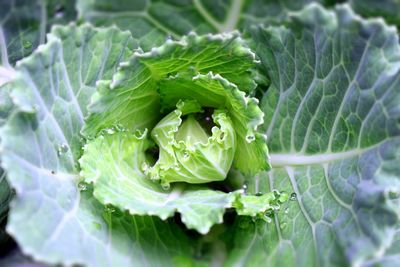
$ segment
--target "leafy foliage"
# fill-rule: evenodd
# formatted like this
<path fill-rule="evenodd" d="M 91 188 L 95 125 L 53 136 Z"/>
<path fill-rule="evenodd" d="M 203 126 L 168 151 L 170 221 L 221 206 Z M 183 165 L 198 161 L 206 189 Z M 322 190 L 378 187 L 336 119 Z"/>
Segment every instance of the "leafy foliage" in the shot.
<path fill-rule="evenodd" d="M 340 1 L 244 0 L 130 1 L 78 0 L 76 5 L 79 21 L 65 26 L 55 26 L 75 19 L 74 1 L 2 1 L 0 26 L 0 160 L 0 220 L 25 254 L 44 264 L 99 266 L 339 266 L 396 266 L 400 259 L 400 50 L 398 30 L 386 23 L 399 24 L 397 0 L 385 0 L 380 2 L 351 0 L 349 4 L 333 6 Z M 6 264 L 31 261 L 29 259 L 10 256 L 0 262 Z"/>

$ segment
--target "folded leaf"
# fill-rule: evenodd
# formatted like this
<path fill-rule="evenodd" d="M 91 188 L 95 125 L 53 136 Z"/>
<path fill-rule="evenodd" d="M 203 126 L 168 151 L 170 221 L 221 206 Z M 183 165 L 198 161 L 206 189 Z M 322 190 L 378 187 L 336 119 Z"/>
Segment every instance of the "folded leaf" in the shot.
<path fill-rule="evenodd" d="M 232 207 L 237 207 L 239 214 L 250 216 L 257 216 L 266 212 L 278 209 L 276 205 L 286 200 L 278 197 L 273 193 L 260 196 L 246 197 L 241 190 L 225 193 L 202 186 L 183 183 L 173 183 L 167 188 L 163 187 L 157 182 L 152 181 L 144 174 L 149 163 L 146 157 L 146 151 L 152 144 L 147 138 L 147 132 L 141 133 L 131 133 L 127 131 L 117 131 L 111 132 L 106 130 L 98 137 L 85 145 L 84 153 L 79 162 L 82 168 L 81 175 L 85 183 L 93 183 L 95 197 L 105 205 L 110 204 L 135 215 L 156 215 L 163 219 L 173 216 L 175 212 L 180 212 L 183 223 L 190 229 L 194 229 L 203 234 L 207 233 L 213 224 L 222 223 L 225 210 Z M 246 212 L 246 210 L 253 210 L 253 212 Z M 191 168 L 197 168 L 196 164 Z"/>

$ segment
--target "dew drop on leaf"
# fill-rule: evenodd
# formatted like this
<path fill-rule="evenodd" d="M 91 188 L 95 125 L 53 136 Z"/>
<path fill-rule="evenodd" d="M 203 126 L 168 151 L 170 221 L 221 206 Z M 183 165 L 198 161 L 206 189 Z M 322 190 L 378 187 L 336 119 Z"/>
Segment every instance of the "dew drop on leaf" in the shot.
<path fill-rule="evenodd" d="M 249 143 L 255 140 L 255 136 L 253 135 L 249 135 L 247 136 L 246 137 L 246 141 Z"/>
<path fill-rule="evenodd" d="M 284 208 L 284 213 L 287 214 L 289 213 L 289 209 L 287 207 L 285 210 Z"/>
<path fill-rule="evenodd" d="M 263 217 L 263 220 L 268 223 L 271 223 L 272 222 L 272 218 L 269 216 L 271 216 L 270 213 L 265 213 Z"/>
<path fill-rule="evenodd" d="M 78 187 L 79 190 L 82 191 L 83 191 L 87 190 L 87 184 L 84 182 L 79 182 Z"/>
<path fill-rule="evenodd" d="M 297 194 L 296 193 L 292 193 L 290 196 L 289 200 L 292 201 L 296 201 L 297 199 Z"/>
<path fill-rule="evenodd" d="M 161 184 L 162 189 L 165 190 L 169 190 L 170 188 L 170 184 L 168 183 L 163 183 L 165 184 Z"/>
<path fill-rule="evenodd" d="M 58 4 L 55 8 L 55 18 L 60 19 L 64 17 L 64 8 L 63 6 L 59 4 L 59 6 Z"/>
<path fill-rule="evenodd" d="M 280 229 L 282 229 L 282 230 L 286 228 L 287 224 L 288 223 L 281 223 L 280 225 Z"/>
<path fill-rule="evenodd" d="M 246 194 L 247 192 L 247 187 L 248 189 L 247 184 L 243 184 L 242 189 L 243 189 L 243 193 Z"/>
<path fill-rule="evenodd" d="M 115 212 L 115 208 L 111 205 L 106 205 L 105 208 L 105 212 L 110 213 L 111 213 Z"/>
<path fill-rule="evenodd" d="M 112 128 L 108 128 L 107 130 L 106 128 L 106 133 L 110 135 L 113 135 L 115 132 L 116 131 Z"/>
<path fill-rule="evenodd" d="M 148 169 L 148 164 L 145 162 L 143 162 L 141 166 L 142 173 L 143 171 L 145 174 Z"/>
<path fill-rule="evenodd" d="M 190 156 L 189 152 L 187 151 L 186 150 L 183 154 L 183 158 L 186 159 L 188 159 Z"/>
<path fill-rule="evenodd" d="M 24 49 L 30 49 L 32 47 L 32 43 L 29 41 L 24 41 L 23 44 Z"/>
<path fill-rule="evenodd" d="M 102 229 L 102 225 L 100 223 L 93 221 L 93 225 L 95 229 L 100 230 Z"/>
<path fill-rule="evenodd" d="M 59 146 L 57 150 L 58 156 L 60 156 L 66 153 L 67 151 L 68 153 L 68 145 L 65 143 L 64 143 L 60 145 Z"/>
<path fill-rule="evenodd" d="M 392 190 L 388 192 L 388 195 L 389 199 L 398 199 L 400 197 L 400 193 L 396 191 L 392 191 Z"/>

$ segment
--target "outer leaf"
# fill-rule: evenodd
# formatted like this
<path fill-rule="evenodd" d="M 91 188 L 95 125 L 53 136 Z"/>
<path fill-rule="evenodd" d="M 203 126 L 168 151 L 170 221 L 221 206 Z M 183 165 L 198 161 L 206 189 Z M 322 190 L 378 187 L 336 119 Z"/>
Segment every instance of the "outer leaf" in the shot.
<path fill-rule="evenodd" d="M 11 115 L 0 131 L 2 143 L 2 164 L 12 185 L 17 190 L 17 195 L 12 204 L 7 230 L 16 240 L 24 252 L 41 261 L 71 265 L 77 263 L 89 266 L 164 266 L 173 264 L 174 256 L 187 255 L 190 249 L 186 239 L 177 227 L 170 226 L 156 218 L 146 217 L 135 217 L 116 211 L 112 213 L 93 198 L 90 190 L 79 192 L 77 185 L 78 181 L 77 161 L 81 153 L 81 140 L 79 135 L 89 98 L 95 89 L 94 85 L 99 78 L 110 79 L 121 60 L 126 60 L 132 53 L 132 49 L 135 45 L 129 33 L 120 31 L 114 28 L 96 29 L 89 26 L 76 27 L 72 25 L 68 27 L 56 27 L 48 37 L 49 42 L 17 65 L 18 76 L 12 83 L 12 97 L 17 110 Z"/>
<path fill-rule="evenodd" d="M 236 194 L 228 194 L 203 187 L 178 184 L 172 185 L 170 189 L 164 190 L 159 183 L 155 183 L 146 177 L 141 169 L 146 159 L 145 151 L 150 145 L 145 133 L 140 136 L 126 132 L 120 132 L 110 135 L 103 135 L 86 145 L 85 152 L 80 161 L 82 168 L 81 176 L 85 178 L 85 182 L 94 182 L 94 196 L 105 204 L 112 204 L 133 214 L 146 215 L 156 215 L 163 219 L 173 216 L 176 210 L 181 214 L 183 223 L 190 229 L 195 229 L 201 233 L 206 234 L 214 223 L 222 223 L 225 209 L 231 207 Z"/>
<path fill-rule="evenodd" d="M 260 225 L 256 227 L 240 228 L 240 221 L 233 229 L 235 233 L 235 247 L 230 255 L 228 263 L 258 266 L 266 261 L 272 266 L 358 266 L 375 262 L 389 262 L 397 257 L 399 245 L 392 245 L 399 219 L 398 195 L 400 187 L 400 167 L 399 163 L 400 147 L 400 48 L 396 30 L 383 24 L 381 20 L 366 21 L 353 14 L 348 6 L 338 6 L 334 12 L 329 12 L 313 4 L 301 12 L 293 15 L 287 27 L 253 28 L 252 33 L 256 50 L 271 80 L 271 85 L 262 100 L 262 107 L 266 115 L 264 129 L 268 136 L 271 157 L 272 171 L 255 179 L 249 186 L 249 190 L 261 191 L 275 189 L 294 192 L 287 211 L 275 218 L 275 225 Z M 389 255 L 385 260 L 382 255 Z"/>
<path fill-rule="evenodd" d="M 132 133 L 126 130 L 120 131 L 108 129 L 95 139 L 87 143 L 84 148 L 84 153 L 79 162 L 82 168 L 81 176 L 86 183 L 93 183 L 95 197 L 102 203 L 106 205 L 112 205 L 136 215 L 155 215 L 164 220 L 177 212 L 181 213 L 182 222 L 190 229 L 194 229 L 203 234 L 207 233 L 214 224 L 221 223 L 226 209 L 234 207 L 240 215 L 250 216 L 263 218 L 265 212 L 272 212 L 279 209 L 279 205 L 285 201 L 285 195 L 280 195 L 275 192 L 257 196 L 243 195 L 243 190 L 226 193 L 211 189 L 205 186 L 193 185 L 186 183 L 173 183 L 165 189 L 159 184 L 149 179 L 145 174 L 149 164 L 146 152 L 152 145 L 147 138 L 147 131 Z M 165 123 L 175 128 L 174 122 L 168 119 Z M 80 187 L 87 188 L 85 183 L 81 183 Z M 192 164 L 191 168 L 195 168 L 199 165 Z"/>
<path fill-rule="evenodd" d="M 206 0 L 190 0 L 186 1 L 162 0 L 136 0 L 130 1 L 120 0 L 111 2 L 106 0 L 94 0 L 90 1 L 82 0 L 78 0 L 77 9 L 78 7 L 79 17 L 98 25 L 106 25 L 115 24 L 122 29 L 130 30 L 135 38 L 137 38 L 142 48 L 147 50 L 154 46 L 163 44 L 167 36 L 171 36 L 177 38 L 192 31 L 202 34 L 214 32 L 228 32 L 240 28 L 244 28 L 251 24 L 268 23 L 276 22 L 286 18 L 288 11 L 299 10 L 308 3 L 313 2 L 313 0 L 288 0 L 274 1 L 252 0 L 226 0 L 222 1 Z"/>
<path fill-rule="evenodd" d="M 6 179 L 6 174 L 0 166 L 0 248 L 2 247 L 1 245 L 9 239 L 5 231 L 6 219 L 8 211 L 8 207 L 12 196 L 12 191 Z M 4 86 L 0 90 L 0 127 L 4 124 L 6 119 L 11 111 L 13 106 L 11 99 L 9 95 L 9 88 Z M 1 138 L 0 141 L 1 143 Z"/>
<path fill-rule="evenodd" d="M 113 80 L 100 82 L 98 91 L 94 96 L 90 109 L 91 113 L 84 128 L 83 133 L 90 138 L 96 135 L 101 130 L 119 123 L 125 128 L 133 130 L 137 129 L 152 128 L 161 119 L 160 108 L 160 100 L 157 90 L 160 81 L 178 72 L 191 70 L 196 73 L 207 73 L 211 71 L 220 75 L 238 86 L 240 90 L 250 91 L 256 87 L 251 70 L 255 63 L 254 54 L 246 47 L 236 33 L 223 35 L 211 35 L 199 36 L 192 34 L 184 37 L 179 41 L 167 41 L 163 46 L 156 48 L 147 53 L 136 52 L 130 60 L 122 64 L 120 70 L 113 76 Z"/>
<path fill-rule="evenodd" d="M 4 229 L 4 226 L 6 222 L 6 218 L 8 210 L 8 205 L 11 199 L 12 194 L 4 172 L 0 167 L 0 246 L 8 239 Z"/>
<path fill-rule="evenodd" d="M 387 22 L 395 24 L 399 27 L 400 25 L 400 1 L 396 0 L 383 0 L 379 1 L 367 0 L 350 0 L 351 5 L 356 12 L 364 16 L 369 17 L 383 17 Z"/>
<path fill-rule="evenodd" d="M 0 58 L 1 64 L 6 68 L 13 64 L 17 61 L 30 54 L 39 45 L 44 43 L 46 33 L 53 24 L 63 24 L 75 18 L 76 14 L 74 7 L 74 1 L 62 0 L 21 0 L 17 1 L 1 0 L 0 3 L 1 8 L 0 13 Z"/>

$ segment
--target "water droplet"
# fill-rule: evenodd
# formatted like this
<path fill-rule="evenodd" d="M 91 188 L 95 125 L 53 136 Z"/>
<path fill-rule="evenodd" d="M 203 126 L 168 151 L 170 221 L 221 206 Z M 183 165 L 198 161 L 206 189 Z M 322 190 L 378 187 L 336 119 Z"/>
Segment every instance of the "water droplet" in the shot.
<path fill-rule="evenodd" d="M 56 4 L 55 11 L 55 18 L 60 19 L 60 18 L 64 17 L 64 9 L 63 5 L 58 4 L 57 6 Z"/>
<path fill-rule="evenodd" d="M 32 109 L 33 107 L 33 112 L 38 112 L 39 110 L 39 106 L 35 104 L 36 105 L 33 105 Z"/>
<path fill-rule="evenodd" d="M 111 205 L 106 205 L 105 208 L 105 212 L 110 213 L 111 213 L 115 212 L 115 208 Z"/>
<path fill-rule="evenodd" d="M 391 190 L 388 192 L 388 195 L 389 199 L 398 199 L 400 196 L 399 192 L 398 192 Z"/>
<path fill-rule="evenodd" d="M 170 184 L 168 183 L 165 183 L 161 184 L 162 189 L 165 190 L 169 190 L 170 188 Z"/>
<path fill-rule="evenodd" d="M 247 142 L 251 142 L 255 140 L 255 136 L 253 135 L 248 135 L 247 137 L 246 135 L 246 140 Z"/>
<path fill-rule="evenodd" d="M 79 182 L 78 184 L 78 188 L 80 191 L 84 191 L 87 190 L 87 184 L 84 182 Z"/>
<path fill-rule="evenodd" d="M 280 225 L 280 229 L 282 229 L 282 230 L 287 227 L 287 223 L 281 223 Z"/>
<path fill-rule="evenodd" d="M 64 143 L 60 145 L 59 146 L 57 150 L 58 156 L 60 156 L 66 153 L 66 151 L 67 153 L 69 148 L 68 145 L 65 143 Z"/>
<path fill-rule="evenodd" d="M 292 193 L 290 196 L 289 200 L 292 201 L 296 201 L 297 199 L 297 194 L 296 193 Z"/>
<path fill-rule="evenodd" d="M 247 184 L 243 184 L 242 189 L 244 194 L 248 193 L 247 192 L 248 187 Z"/>
<path fill-rule="evenodd" d="M 120 132 L 126 131 L 126 130 L 121 124 L 117 124 L 116 126 L 115 124 L 115 129 Z"/>
<path fill-rule="evenodd" d="M 102 229 L 102 225 L 100 223 L 96 222 L 93 221 L 93 225 L 95 229 L 100 230 Z"/>
<path fill-rule="evenodd" d="M 270 213 L 265 213 L 263 217 L 263 220 L 268 223 L 271 223 L 272 222 L 272 218 L 270 217 Z"/>
<path fill-rule="evenodd" d="M 271 207 L 274 211 L 275 209 L 275 211 L 280 209 L 280 205 L 278 204 L 272 204 Z"/>
<path fill-rule="evenodd" d="M 190 157 L 190 153 L 187 151 L 186 150 L 183 154 L 183 158 L 186 159 L 188 159 Z"/>
<path fill-rule="evenodd" d="M 106 133 L 110 135 L 113 135 L 115 132 L 116 131 L 112 128 L 108 128 L 107 130 L 106 128 Z"/>
<path fill-rule="evenodd" d="M 148 164 L 145 162 L 143 162 L 141 166 L 142 173 L 143 171 L 145 174 L 148 169 Z"/>
<path fill-rule="evenodd" d="M 287 207 L 285 210 L 284 208 L 284 213 L 287 214 L 289 213 L 289 209 Z"/>
<path fill-rule="evenodd" d="M 24 49 L 30 49 L 32 47 L 32 43 L 29 41 L 24 41 L 23 44 Z"/>

